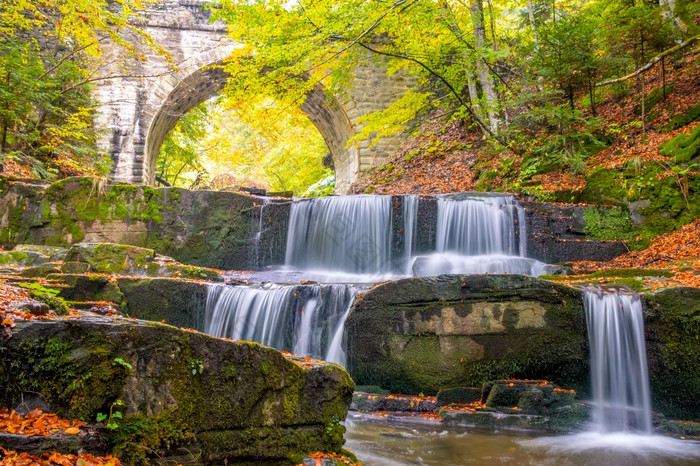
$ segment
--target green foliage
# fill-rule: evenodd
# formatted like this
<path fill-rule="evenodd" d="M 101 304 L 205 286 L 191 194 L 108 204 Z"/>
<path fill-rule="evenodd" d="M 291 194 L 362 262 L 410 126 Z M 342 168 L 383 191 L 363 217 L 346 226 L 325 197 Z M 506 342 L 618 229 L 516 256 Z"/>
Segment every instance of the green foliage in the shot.
<path fill-rule="evenodd" d="M 201 163 L 201 154 L 200 140 L 206 136 L 208 123 L 209 112 L 206 102 L 193 108 L 180 118 L 175 126 L 166 137 L 161 148 L 156 171 L 157 176 L 173 186 L 185 186 L 191 184 L 194 180 L 181 178 L 182 174 L 194 173 L 195 180 L 205 170 Z"/>
<path fill-rule="evenodd" d="M 515 117 L 507 131 L 510 138 L 517 141 L 520 146 L 525 148 L 526 152 L 521 171 L 521 179 L 527 180 L 534 175 L 560 169 L 581 173 L 585 170 L 584 159 L 608 145 L 599 133 L 602 127 L 602 121 L 595 117 L 588 116 L 564 103 L 557 104 L 551 101 Z"/>
<path fill-rule="evenodd" d="M 200 375 L 203 373 L 204 368 L 202 360 L 196 359 L 194 359 L 190 361 L 190 367 L 193 376 Z"/>
<path fill-rule="evenodd" d="M 121 420 L 123 417 L 122 412 L 117 410 L 114 408 L 124 407 L 126 406 L 124 402 L 120 400 L 116 400 L 110 405 L 109 414 L 98 413 L 96 417 L 97 422 L 104 422 L 106 428 L 111 430 L 115 430 L 119 428 L 119 423 L 118 425 L 117 419 Z"/>

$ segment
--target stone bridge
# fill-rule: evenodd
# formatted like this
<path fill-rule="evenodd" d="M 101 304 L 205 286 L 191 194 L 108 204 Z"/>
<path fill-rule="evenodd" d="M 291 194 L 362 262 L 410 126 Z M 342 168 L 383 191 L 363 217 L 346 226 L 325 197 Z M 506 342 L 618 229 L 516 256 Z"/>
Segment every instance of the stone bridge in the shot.
<path fill-rule="evenodd" d="M 227 37 L 225 24 L 209 22 L 210 12 L 205 7 L 207 2 L 199 0 L 168 0 L 148 5 L 150 9 L 139 13 L 133 20 L 171 55 L 179 71 L 173 71 L 166 60 L 148 49 L 144 61 L 138 61 L 120 56 L 124 52 L 115 46 L 106 46 L 102 74 L 109 76 L 120 76 L 101 81 L 95 92 L 101 106 L 97 124 L 106 130 L 101 140 L 102 148 L 110 153 L 114 162 L 111 174 L 111 179 L 139 184 L 154 184 L 157 157 L 164 139 L 182 115 L 195 106 L 217 95 L 225 84 L 227 76 L 222 69 L 214 66 L 222 63 L 238 45 Z M 319 86 L 309 94 L 302 108 L 323 136 L 333 160 L 336 173 L 336 192 L 346 193 L 361 171 L 384 162 L 398 147 L 401 136 L 385 138 L 370 149 L 369 141 L 362 141 L 356 146 L 348 146 L 348 142 L 360 129 L 358 118 L 374 111 L 384 109 L 416 82 L 410 77 L 400 72 L 387 77 L 385 68 L 368 59 L 356 66 L 353 87 L 337 100 L 330 96 Z"/>

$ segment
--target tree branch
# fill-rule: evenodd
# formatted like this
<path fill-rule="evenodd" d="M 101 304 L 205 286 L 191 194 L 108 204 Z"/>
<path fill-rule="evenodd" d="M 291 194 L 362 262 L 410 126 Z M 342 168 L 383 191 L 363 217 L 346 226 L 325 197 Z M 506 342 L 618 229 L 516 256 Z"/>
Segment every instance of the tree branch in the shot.
<path fill-rule="evenodd" d="M 682 43 L 675 46 L 659 54 L 646 64 L 630 74 L 616 79 L 608 80 L 600 83 L 596 83 L 594 87 L 600 87 L 612 84 L 621 83 L 637 76 L 640 74 L 645 72 L 651 68 L 663 58 L 668 55 L 680 50 L 690 45 L 696 41 L 700 40 L 700 35 L 696 35 Z"/>

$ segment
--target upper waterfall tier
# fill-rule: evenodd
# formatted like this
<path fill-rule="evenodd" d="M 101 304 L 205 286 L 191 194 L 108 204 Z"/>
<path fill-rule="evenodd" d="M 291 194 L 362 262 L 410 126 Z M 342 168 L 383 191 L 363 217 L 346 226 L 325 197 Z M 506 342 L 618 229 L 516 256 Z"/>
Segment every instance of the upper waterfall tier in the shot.
<path fill-rule="evenodd" d="M 295 200 L 292 204 L 287 235 L 285 264 L 288 270 L 312 271 L 318 273 L 314 278 L 324 281 L 323 274 L 344 275 L 343 279 L 353 279 L 347 275 L 364 275 L 356 281 L 366 281 L 410 275 L 424 275 L 433 271 L 437 273 L 521 273 L 536 275 L 543 273 L 543 264 L 524 257 L 527 232 L 524 210 L 513 196 L 480 194 L 439 195 L 436 204 L 435 232 L 432 243 L 419 237 L 420 224 L 425 215 L 421 210 L 419 196 L 343 196 Z"/>

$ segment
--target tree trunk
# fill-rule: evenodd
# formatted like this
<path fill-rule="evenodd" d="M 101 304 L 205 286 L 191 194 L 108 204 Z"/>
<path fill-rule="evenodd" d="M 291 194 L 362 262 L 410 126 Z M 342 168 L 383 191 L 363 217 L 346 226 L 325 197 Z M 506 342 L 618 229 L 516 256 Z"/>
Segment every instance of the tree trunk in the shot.
<path fill-rule="evenodd" d="M 485 109 L 488 116 L 489 126 L 492 132 L 496 132 L 499 126 L 499 122 L 496 111 L 498 97 L 493 78 L 485 62 L 477 57 L 476 63 L 477 75 L 482 88 L 485 102 Z M 484 49 L 486 42 L 486 37 L 484 25 L 484 17 L 482 0 L 472 0 L 471 9 L 471 14 L 474 27 L 475 44 L 477 51 Z"/>

